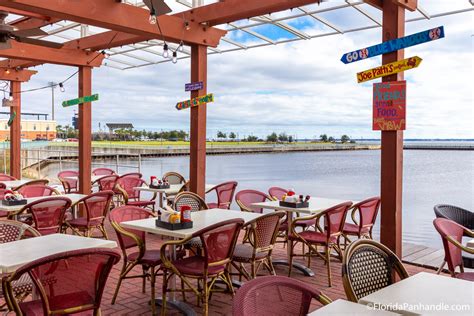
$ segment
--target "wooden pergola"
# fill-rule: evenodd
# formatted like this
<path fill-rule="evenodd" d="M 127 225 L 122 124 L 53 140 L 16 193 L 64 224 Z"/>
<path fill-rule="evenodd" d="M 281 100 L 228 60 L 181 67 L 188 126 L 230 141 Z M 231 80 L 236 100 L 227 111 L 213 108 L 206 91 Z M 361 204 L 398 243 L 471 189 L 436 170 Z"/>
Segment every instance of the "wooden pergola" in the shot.
<path fill-rule="evenodd" d="M 12 110 L 17 114 L 11 127 L 11 148 L 10 173 L 17 178 L 21 177 L 20 156 L 21 82 L 27 81 L 35 73 L 26 68 L 46 63 L 74 66 L 79 68 L 79 97 L 90 95 L 92 87 L 92 68 L 101 66 L 104 57 L 100 50 L 156 39 L 163 39 L 169 42 L 178 44 L 182 42 L 191 47 L 191 65 L 190 76 L 192 82 L 202 81 L 204 85 L 201 90 L 191 92 L 191 98 L 206 94 L 207 70 L 207 47 L 217 47 L 221 39 L 227 32 L 213 26 L 316 3 L 319 0 L 227 0 L 195 8 L 175 14 L 159 16 L 158 19 L 162 32 L 148 22 L 149 13 L 147 9 L 126 4 L 118 0 L 83 0 L 79 1 L 39 0 L 0 0 L 0 9 L 23 17 L 9 23 L 19 29 L 38 28 L 62 20 L 66 20 L 108 29 L 108 31 L 66 42 L 62 48 L 49 48 L 12 41 L 12 48 L 0 50 L 0 57 L 10 58 L 0 62 L 0 79 L 10 81 L 15 104 Z M 403 131 L 382 131 L 381 180 L 381 196 L 382 200 L 381 221 L 381 241 L 401 257 L 402 239 L 401 228 L 402 200 L 403 138 Z M 192 191 L 204 196 L 206 167 L 206 105 L 191 108 L 190 133 L 190 179 Z M 381 39 L 385 41 L 405 36 L 405 10 L 413 11 L 417 9 L 417 0 L 364 0 L 368 4 L 383 11 L 382 35 Z M 79 106 L 79 184 L 80 192 L 87 194 L 91 188 L 91 103 L 84 103 Z M 382 60 L 384 64 L 404 59 L 404 50 L 383 55 Z M 403 73 L 384 77 L 382 81 L 392 81 L 403 80 Z"/>

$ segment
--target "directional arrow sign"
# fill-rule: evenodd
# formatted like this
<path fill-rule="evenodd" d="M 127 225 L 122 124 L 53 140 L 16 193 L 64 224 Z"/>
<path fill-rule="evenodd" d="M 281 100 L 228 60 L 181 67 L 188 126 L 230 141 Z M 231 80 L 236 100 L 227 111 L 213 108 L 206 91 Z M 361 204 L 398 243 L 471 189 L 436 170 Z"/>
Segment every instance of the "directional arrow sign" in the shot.
<path fill-rule="evenodd" d="M 207 94 L 207 95 L 194 98 L 190 100 L 183 101 L 176 104 L 176 109 L 179 110 L 185 109 L 191 107 L 197 106 L 205 103 L 209 103 L 214 101 L 214 97 L 213 94 Z"/>
<path fill-rule="evenodd" d="M 406 59 L 394 62 L 387 64 L 361 72 L 357 73 L 357 79 L 358 83 L 360 83 L 401 72 L 415 68 L 419 66 L 422 60 L 419 56 L 415 56 Z"/>
<path fill-rule="evenodd" d="M 388 53 L 402 49 L 438 39 L 444 38 L 444 30 L 443 25 L 439 27 L 435 28 L 400 38 L 381 43 L 376 45 L 364 48 L 351 52 L 345 54 L 341 57 L 341 61 L 346 64 L 361 60 L 379 55 Z"/>
<path fill-rule="evenodd" d="M 87 96 L 65 101 L 63 101 L 62 106 L 65 107 L 71 106 L 79 104 L 91 102 L 99 100 L 99 95 L 97 94 L 93 94 L 95 95 Z"/>

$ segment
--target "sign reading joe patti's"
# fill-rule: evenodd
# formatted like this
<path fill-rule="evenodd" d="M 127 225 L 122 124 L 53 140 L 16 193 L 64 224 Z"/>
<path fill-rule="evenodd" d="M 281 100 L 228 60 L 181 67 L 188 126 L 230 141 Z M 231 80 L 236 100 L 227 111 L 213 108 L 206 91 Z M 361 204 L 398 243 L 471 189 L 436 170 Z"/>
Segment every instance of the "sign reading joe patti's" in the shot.
<path fill-rule="evenodd" d="M 392 82 L 373 83 L 373 130 L 391 131 L 400 130 L 406 130 L 406 81 L 396 81 Z"/>

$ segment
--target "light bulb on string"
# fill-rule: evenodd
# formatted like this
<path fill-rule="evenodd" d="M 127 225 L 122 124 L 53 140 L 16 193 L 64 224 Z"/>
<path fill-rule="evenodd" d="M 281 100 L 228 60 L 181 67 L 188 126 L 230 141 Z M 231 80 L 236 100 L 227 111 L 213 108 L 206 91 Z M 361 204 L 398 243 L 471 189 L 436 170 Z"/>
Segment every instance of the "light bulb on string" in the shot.
<path fill-rule="evenodd" d="M 163 56 L 164 58 L 168 58 L 169 56 L 168 44 L 167 46 L 166 42 L 163 46 Z"/>
<path fill-rule="evenodd" d="M 180 52 L 184 52 L 184 45 L 183 41 L 181 41 L 179 46 L 178 49 Z"/>
<path fill-rule="evenodd" d="M 156 12 L 153 6 L 152 6 L 150 11 L 149 22 L 150 24 L 154 24 L 153 25 L 157 23 Z"/>
<path fill-rule="evenodd" d="M 9 101 L 13 101 L 13 94 L 11 91 L 9 94 Z"/>
<path fill-rule="evenodd" d="M 61 92 L 65 92 L 65 88 L 63 84 L 63 83 L 60 82 L 59 84 L 60 90 Z"/>
<path fill-rule="evenodd" d="M 177 62 L 177 53 L 175 50 L 172 55 L 172 61 L 175 65 Z"/>

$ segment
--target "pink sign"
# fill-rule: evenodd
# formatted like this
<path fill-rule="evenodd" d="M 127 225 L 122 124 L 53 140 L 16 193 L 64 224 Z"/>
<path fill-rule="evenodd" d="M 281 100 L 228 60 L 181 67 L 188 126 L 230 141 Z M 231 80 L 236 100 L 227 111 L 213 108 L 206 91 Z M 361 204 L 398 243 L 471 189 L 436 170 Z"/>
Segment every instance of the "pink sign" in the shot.
<path fill-rule="evenodd" d="M 406 130 L 406 81 L 395 81 L 391 82 L 374 83 L 373 88 L 373 130 L 380 130 L 384 131 L 397 130 Z"/>

